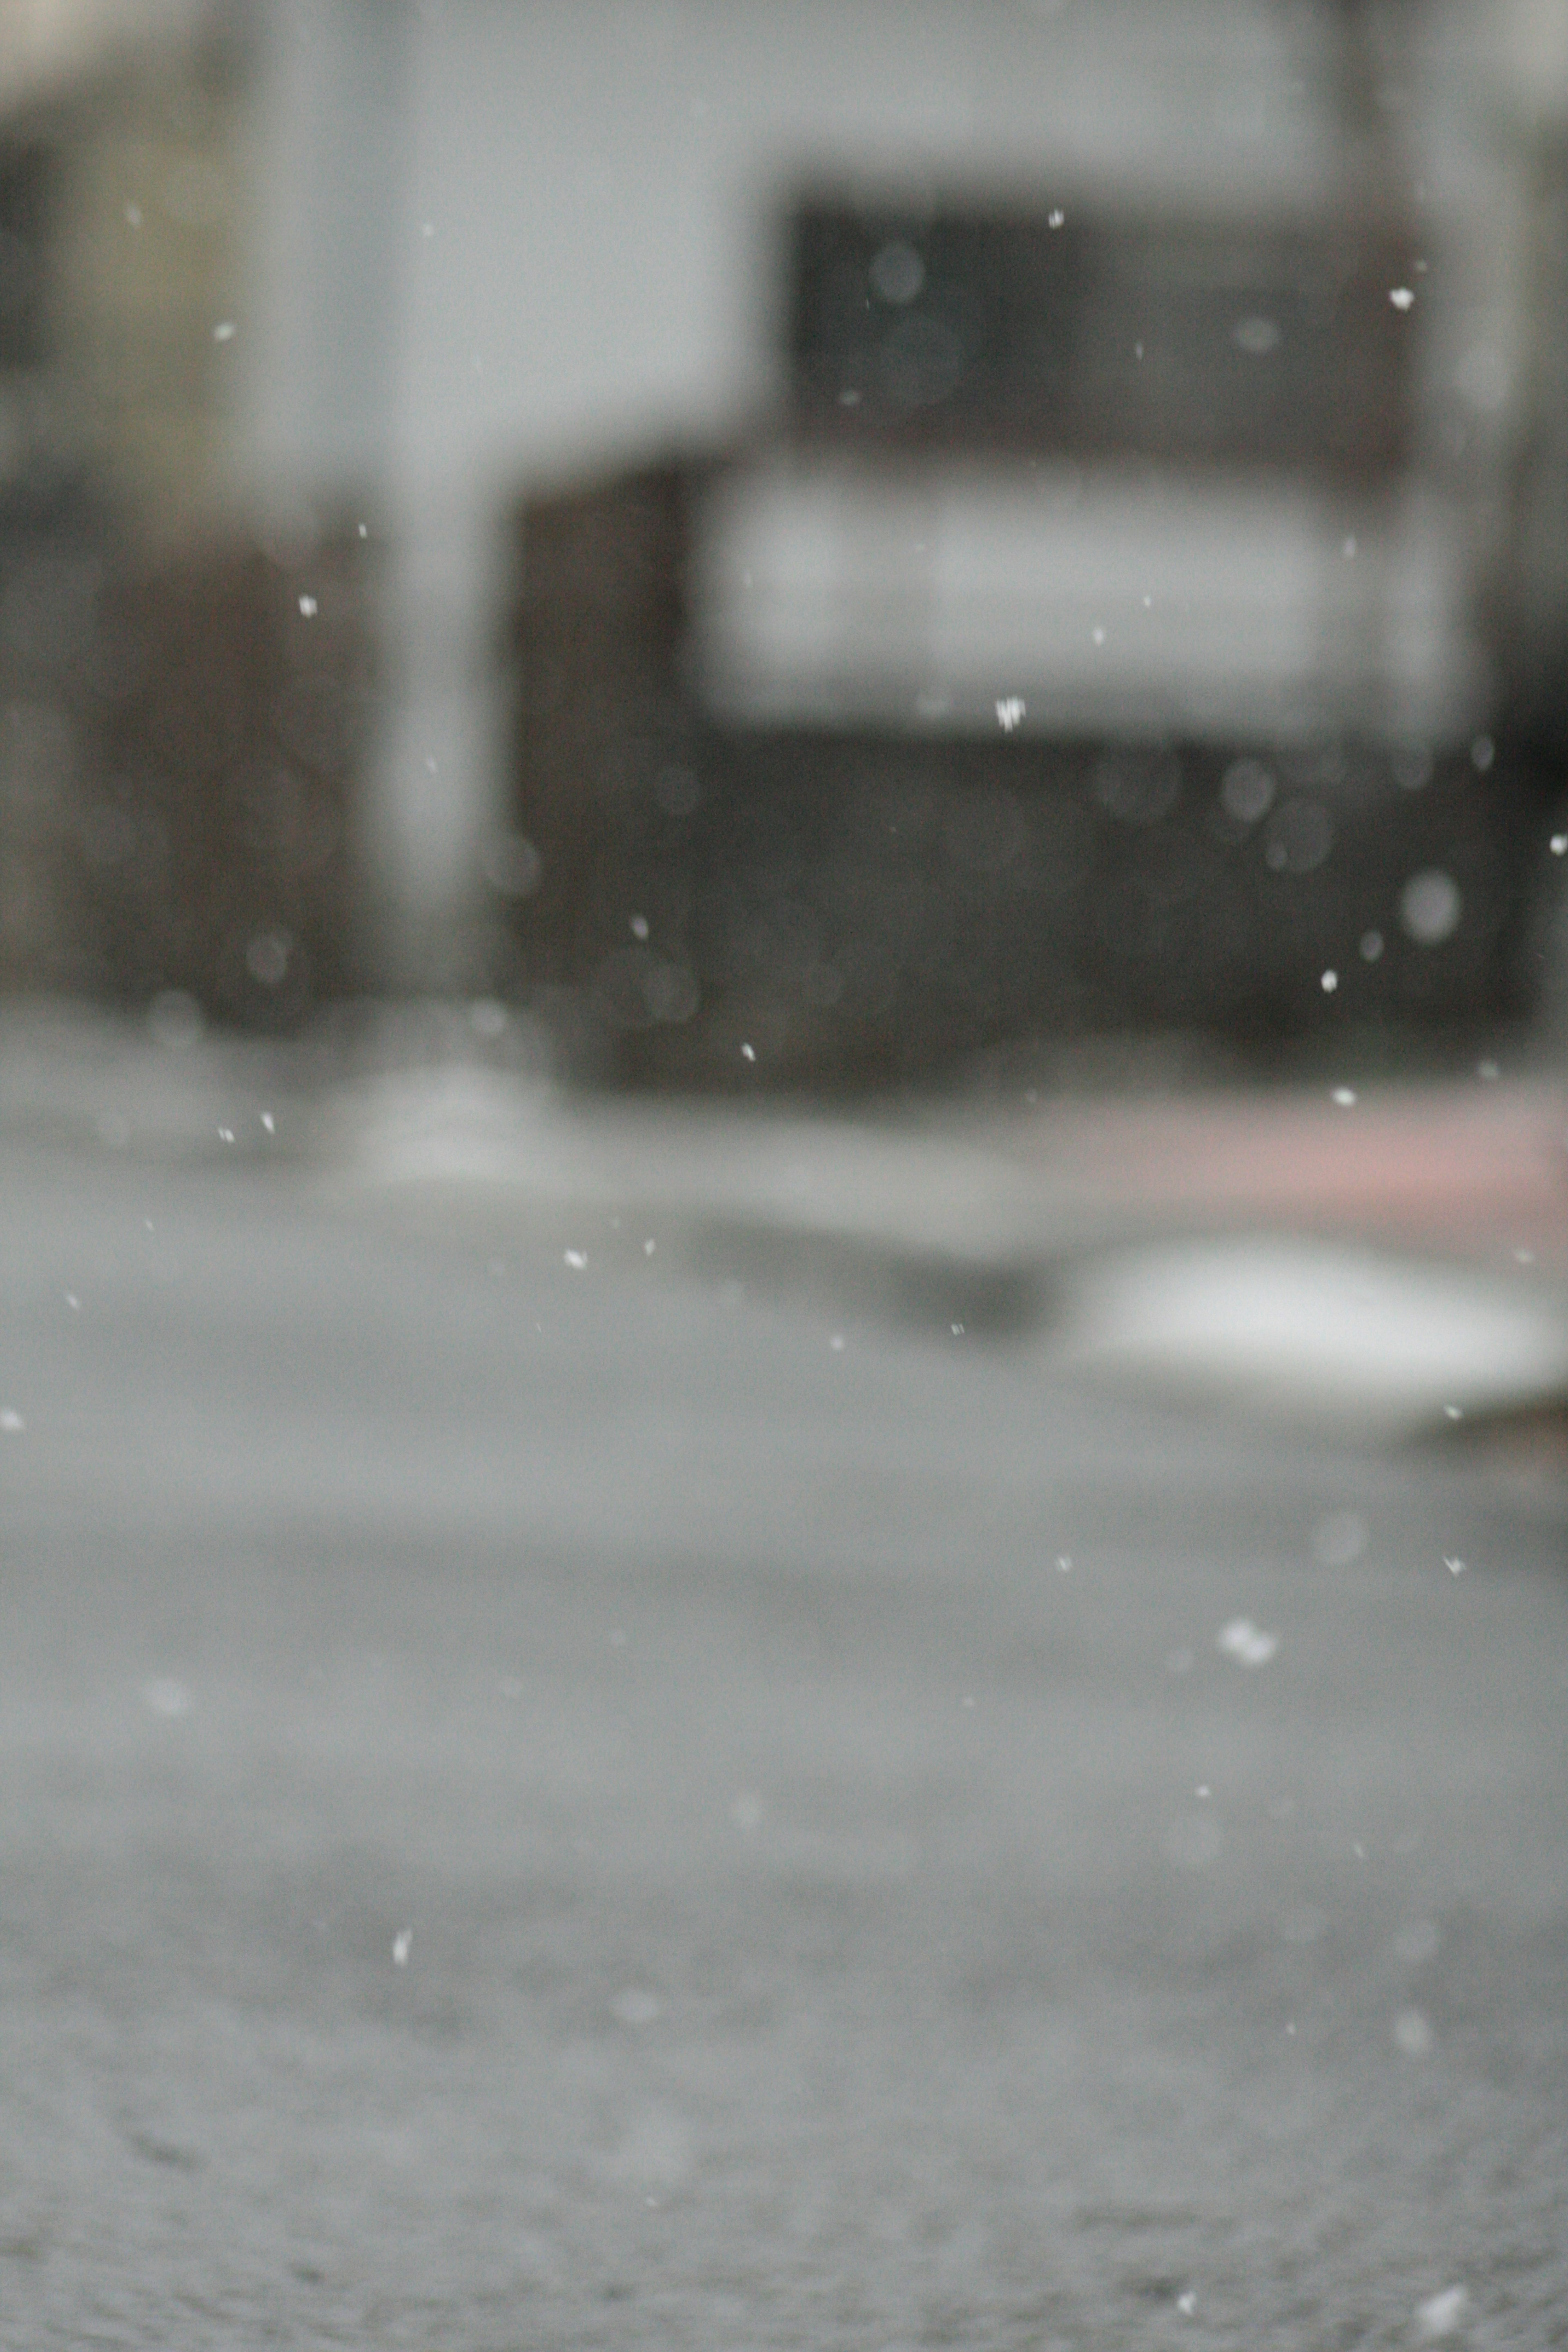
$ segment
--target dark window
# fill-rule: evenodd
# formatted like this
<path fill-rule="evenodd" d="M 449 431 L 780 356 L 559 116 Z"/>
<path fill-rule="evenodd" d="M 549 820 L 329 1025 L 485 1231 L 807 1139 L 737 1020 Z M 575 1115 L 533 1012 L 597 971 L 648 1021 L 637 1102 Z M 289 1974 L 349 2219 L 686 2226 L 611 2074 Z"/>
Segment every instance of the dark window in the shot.
<path fill-rule="evenodd" d="M 1387 225 L 1351 221 L 1311 226 L 942 212 L 930 215 L 808 205 L 795 221 L 791 357 L 795 404 L 805 420 L 850 433 L 1006 442 L 1081 457 L 1145 455 L 1164 459 L 1379 473 L 1400 465 L 1407 452 L 1412 318 L 1390 298 L 1406 280 L 1409 244 Z"/>

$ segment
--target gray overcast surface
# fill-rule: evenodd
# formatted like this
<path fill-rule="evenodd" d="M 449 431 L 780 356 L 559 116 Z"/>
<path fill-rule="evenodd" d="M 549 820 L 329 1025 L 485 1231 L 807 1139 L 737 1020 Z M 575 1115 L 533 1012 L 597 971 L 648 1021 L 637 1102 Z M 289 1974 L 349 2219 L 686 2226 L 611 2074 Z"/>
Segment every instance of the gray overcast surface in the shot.
<path fill-rule="evenodd" d="M 1090 1401 L 1043 1378 L 1037 1357 L 941 1331 L 880 1331 L 655 1270 L 634 1236 L 585 1232 L 583 1270 L 541 1241 L 401 1234 L 275 1171 L 7 1150 L 0 1174 L 4 1339 L 0 1450 L 0 2338 L 8 2346 L 911 2347 L 1568 2345 L 1567 1594 L 1562 1527 L 1431 1454 L 1381 1460 Z"/>

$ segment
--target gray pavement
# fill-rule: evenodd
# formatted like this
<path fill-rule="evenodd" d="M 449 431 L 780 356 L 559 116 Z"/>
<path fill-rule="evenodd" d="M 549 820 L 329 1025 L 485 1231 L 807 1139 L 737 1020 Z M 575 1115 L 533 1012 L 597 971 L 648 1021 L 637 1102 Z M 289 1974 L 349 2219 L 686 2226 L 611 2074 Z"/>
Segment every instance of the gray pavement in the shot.
<path fill-rule="evenodd" d="M 1249 2346 L 1568 2344 L 1568 1578 L 1562 1486 L 1513 1485 L 1461 1449 L 1268 1423 L 1094 1381 L 1005 1314 L 958 1330 L 935 1289 L 877 1289 L 865 1250 L 756 1267 L 711 1251 L 747 1228 L 594 1190 L 522 1215 L 514 1179 L 386 1178 L 418 1122 L 388 1115 L 373 1155 L 306 1146 L 290 1123 L 343 1114 L 252 1060 L 156 1099 L 109 1050 L 72 1110 L 0 1077 L 0 2340 L 10 2346 Z"/>

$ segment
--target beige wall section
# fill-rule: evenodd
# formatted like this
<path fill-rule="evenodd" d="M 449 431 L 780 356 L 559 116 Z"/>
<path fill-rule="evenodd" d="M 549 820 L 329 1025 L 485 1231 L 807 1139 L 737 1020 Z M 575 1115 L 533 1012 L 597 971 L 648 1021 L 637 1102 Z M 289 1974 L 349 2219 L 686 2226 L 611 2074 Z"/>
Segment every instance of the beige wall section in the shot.
<path fill-rule="evenodd" d="M 20 520 L 5 542 L 0 636 L 0 987 L 59 987 L 90 982 L 97 969 L 86 821 L 102 784 L 89 764 L 90 722 L 79 706 L 75 671 L 110 520 L 153 551 L 205 540 L 231 512 L 240 475 L 232 338 L 216 332 L 237 310 L 247 268 L 247 227 L 255 205 L 247 68 L 216 9 L 183 0 L 142 0 L 121 6 L 0 0 L 0 140 L 43 159 L 43 227 L 34 252 L 43 312 L 37 352 L 0 373 L 0 496 L 16 493 L 16 515 L 48 518 L 41 530 Z"/>
<path fill-rule="evenodd" d="M 179 541 L 209 528 L 235 506 L 242 470 L 233 382 L 246 272 L 245 232 L 254 204 L 243 63 L 232 51 L 183 39 L 128 63 L 80 107 L 62 144 L 53 298 L 58 370 L 83 440 L 140 535 L 155 543 Z"/>
<path fill-rule="evenodd" d="M 89 75 L 101 71 L 108 58 L 154 39 L 187 37 L 213 19 L 215 0 L 5 0 L 0 10 L 0 111 L 56 96 Z"/>
<path fill-rule="evenodd" d="M 41 146 L 48 158 L 47 233 L 43 260 L 47 347 L 43 363 L 4 386 L 12 462 L 36 450 L 96 481 L 133 530 L 155 545 L 198 536 L 232 509 L 241 475 L 233 323 L 244 299 L 255 199 L 249 70 L 245 52 L 215 8 L 160 0 L 144 8 L 28 3 L 17 12 L 0 6 L 0 100 L 7 137 Z"/>

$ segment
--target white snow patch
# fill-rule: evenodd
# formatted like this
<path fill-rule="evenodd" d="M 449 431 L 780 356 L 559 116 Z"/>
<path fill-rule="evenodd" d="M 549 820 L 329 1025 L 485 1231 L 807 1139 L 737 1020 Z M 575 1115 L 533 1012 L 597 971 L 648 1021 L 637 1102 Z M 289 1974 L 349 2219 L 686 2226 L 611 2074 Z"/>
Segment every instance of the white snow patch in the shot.
<path fill-rule="evenodd" d="M 1453 1404 L 1468 1415 L 1557 1397 L 1568 1387 L 1568 1328 L 1555 1302 L 1465 1270 L 1397 1262 L 1373 1252 L 1306 1239 L 1258 1237 L 1134 1247 L 1084 1266 L 1059 1348 L 1069 1368 L 1230 1397 L 1253 1413 L 1308 1413 L 1364 1432 L 1411 1430 L 1438 1421 Z"/>

